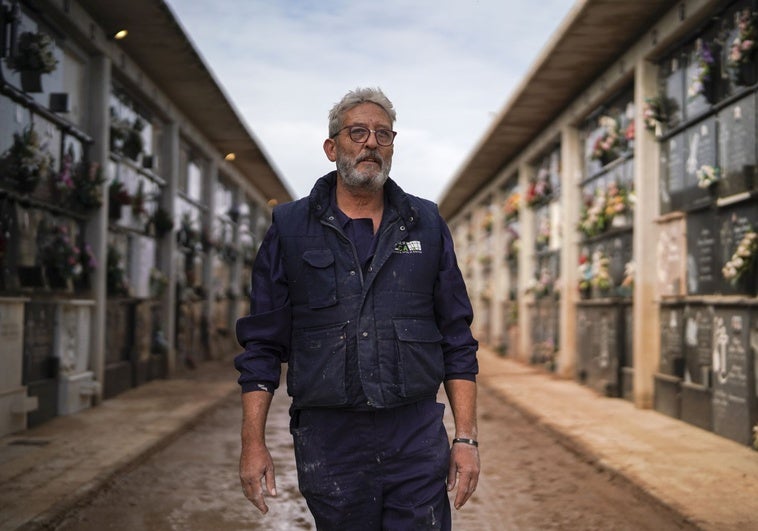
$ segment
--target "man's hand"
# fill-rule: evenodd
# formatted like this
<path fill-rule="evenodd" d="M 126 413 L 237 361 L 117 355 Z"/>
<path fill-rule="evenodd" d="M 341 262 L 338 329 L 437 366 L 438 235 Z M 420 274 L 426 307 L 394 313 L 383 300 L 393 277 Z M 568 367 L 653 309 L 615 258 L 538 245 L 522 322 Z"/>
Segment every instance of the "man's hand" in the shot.
<path fill-rule="evenodd" d="M 458 487 L 455 497 L 454 506 L 457 511 L 466 503 L 477 487 L 480 470 L 480 465 L 478 449 L 476 446 L 458 443 L 452 445 L 449 471 L 447 481 L 447 487 L 448 491 L 452 491 L 457 483 Z"/>
<path fill-rule="evenodd" d="M 240 458 L 239 473 L 242 486 L 246 497 L 265 515 L 269 510 L 264 500 L 264 482 L 266 494 L 275 498 L 276 493 L 274 465 L 269 451 L 266 446 L 257 446 L 249 449 L 243 448 Z"/>

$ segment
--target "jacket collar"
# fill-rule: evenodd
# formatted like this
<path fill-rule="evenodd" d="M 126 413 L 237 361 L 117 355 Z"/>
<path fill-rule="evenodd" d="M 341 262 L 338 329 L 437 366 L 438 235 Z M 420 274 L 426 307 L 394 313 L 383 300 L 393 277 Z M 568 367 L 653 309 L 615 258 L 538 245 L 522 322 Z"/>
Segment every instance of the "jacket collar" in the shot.
<path fill-rule="evenodd" d="M 324 217 L 331 208 L 331 198 L 332 190 L 336 185 L 337 175 L 337 171 L 335 170 L 318 179 L 311 191 L 309 198 L 310 211 L 317 217 Z M 389 204 L 391 208 L 397 212 L 406 224 L 410 225 L 416 222 L 418 215 L 417 210 L 411 206 L 408 195 L 389 177 L 384 186 L 385 199 Z"/>

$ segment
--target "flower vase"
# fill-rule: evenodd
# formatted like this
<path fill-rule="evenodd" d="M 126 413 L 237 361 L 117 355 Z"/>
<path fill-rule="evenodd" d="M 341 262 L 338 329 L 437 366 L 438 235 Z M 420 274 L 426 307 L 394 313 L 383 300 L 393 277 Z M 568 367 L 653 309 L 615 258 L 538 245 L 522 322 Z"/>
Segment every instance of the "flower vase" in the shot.
<path fill-rule="evenodd" d="M 112 200 L 109 204 L 108 214 L 109 212 L 109 219 L 112 221 L 117 221 L 121 218 L 123 205 Z"/>
<path fill-rule="evenodd" d="M 627 227 L 631 225 L 631 216 L 629 212 L 625 212 L 613 216 L 611 223 L 611 226 L 615 228 L 623 228 Z"/>
<path fill-rule="evenodd" d="M 84 293 L 90 291 L 90 278 L 89 274 L 83 274 L 75 279 L 74 284 L 74 290 L 79 293 Z"/>
<path fill-rule="evenodd" d="M 589 287 L 580 287 L 579 289 L 580 299 L 582 300 L 586 300 L 590 299 L 592 294 L 591 291 L 591 287 L 587 286 Z"/>
<path fill-rule="evenodd" d="M 45 279 L 46 277 L 48 287 L 53 290 L 60 291 L 71 291 L 72 287 L 70 279 L 63 275 L 57 267 L 45 267 Z"/>
<path fill-rule="evenodd" d="M 758 292 L 758 258 L 753 257 L 749 266 L 735 283 L 740 293 L 743 293 L 749 296 L 755 296 Z"/>
<path fill-rule="evenodd" d="M 24 169 L 22 169 L 19 173 L 15 175 L 15 187 L 18 192 L 24 195 L 31 194 L 35 191 L 39 182 L 39 176 Z"/>
<path fill-rule="evenodd" d="M 704 98 L 708 104 L 713 105 L 717 100 L 717 93 L 716 95 L 717 88 L 717 84 L 713 79 L 704 82 L 703 93 Z"/>
<path fill-rule="evenodd" d="M 749 60 L 740 62 L 737 69 L 736 76 L 736 84 L 740 86 L 750 86 L 756 83 L 756 76 L 755 65 L 751 57 Z"/>
<path fill-rule="evenodd" d="M 608 288 L 603 288 L 596 286 L 594 287 L 593 288 L 593 297 L 596 298 L 608 298 L 610 295 L 610 289 Z"/>
<path fill-rule="evenodd" d="M 31 93 L 42 93 L 42 87 L 41 78 L 42 72 L 38 70 L 21 70 L 20 75 L 21 87 L 24 92 Z"/>

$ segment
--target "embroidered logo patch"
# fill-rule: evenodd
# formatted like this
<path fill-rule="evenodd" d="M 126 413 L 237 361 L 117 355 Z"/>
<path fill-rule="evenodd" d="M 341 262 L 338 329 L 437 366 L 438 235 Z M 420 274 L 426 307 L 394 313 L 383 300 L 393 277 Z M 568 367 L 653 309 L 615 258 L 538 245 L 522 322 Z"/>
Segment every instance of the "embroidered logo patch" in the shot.
<path fill-rule="evenodd" d="M 394 249 L 395 253 L 407 254 L 422 253 L 421 242 L 416 240 L 417 241 L 401 241 L 396 243 Z"/>

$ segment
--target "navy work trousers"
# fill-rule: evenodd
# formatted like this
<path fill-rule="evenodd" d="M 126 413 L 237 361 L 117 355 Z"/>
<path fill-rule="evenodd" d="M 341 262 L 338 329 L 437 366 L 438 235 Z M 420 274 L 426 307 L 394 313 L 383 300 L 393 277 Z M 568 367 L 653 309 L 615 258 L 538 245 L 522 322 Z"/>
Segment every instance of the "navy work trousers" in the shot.
<path fill-rule="evenodd" d="M 292 412 L 291 430 L 294 440 L 299 486 L 319 530 L 359 531 L 449 530 L 451 526 L 450 508 L 446 488 L 446 479 L 449 466 L 450 447 L 443 421 L 444 405 L 431 399 L 395 408 L 366 411 L 350 411 L 334 409 L 309 409 Z"/>

